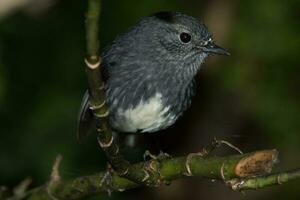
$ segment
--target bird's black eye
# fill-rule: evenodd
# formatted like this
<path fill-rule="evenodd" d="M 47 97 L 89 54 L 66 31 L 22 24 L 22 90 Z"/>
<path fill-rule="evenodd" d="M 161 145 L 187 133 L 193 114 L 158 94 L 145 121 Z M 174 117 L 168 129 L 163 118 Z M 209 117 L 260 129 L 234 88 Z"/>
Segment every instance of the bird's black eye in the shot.
<path fill-rule="evenodd" d="M 189 43 L 191 40 L 191 35 L 187 33 L 184 32 L 180 34 L 180 40 L 184 43 Z"/>

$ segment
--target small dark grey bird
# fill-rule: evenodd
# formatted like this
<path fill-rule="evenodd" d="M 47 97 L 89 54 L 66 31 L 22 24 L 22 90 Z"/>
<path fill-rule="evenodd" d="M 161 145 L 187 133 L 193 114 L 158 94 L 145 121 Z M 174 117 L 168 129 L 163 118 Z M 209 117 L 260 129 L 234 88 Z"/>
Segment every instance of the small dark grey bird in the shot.
<path fill-rule="evenodd" d="M 113 42 L 104 52 L 102 56 L 102 73 L 105 79 L 106 93 L 106 102 L 110 111 L 109 122 L 112 128 L 118 132 L 133 133 L 155 132 L 166 128 L 174 124 L 177 120 L 190 105 L 194 92 L 194 77 L 207 57 L 214 54 L 228 55 L 228 52 L 215 44 L 211 34 L 205 25 L 193 17 L 177 12 L 161 12 L 151 16 L 143 18 L 135 25 L 122 35 L 116 38 Z M 89 96 L 87 92 L 83 99 L 79 117 L 78 137 L 83 137 L 91 125 L 93 116 L 89 106 Z"/>

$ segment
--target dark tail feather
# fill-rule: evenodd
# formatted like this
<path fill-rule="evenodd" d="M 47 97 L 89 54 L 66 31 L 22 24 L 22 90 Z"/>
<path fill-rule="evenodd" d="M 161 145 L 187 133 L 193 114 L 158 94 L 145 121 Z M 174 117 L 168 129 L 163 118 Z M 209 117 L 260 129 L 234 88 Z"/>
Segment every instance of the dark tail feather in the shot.
<path fill-rule="evenodd" d="M 86 137 L 89 133 L 92 127 L 94 121 L 93 119 L 93 115 L 92 110 L 90 110 L 89 94 L 88 91 L 86 91 L 83 97 L 80 108 L 78 118 L 77 137 L 77 139 L 81 140 Z"/>

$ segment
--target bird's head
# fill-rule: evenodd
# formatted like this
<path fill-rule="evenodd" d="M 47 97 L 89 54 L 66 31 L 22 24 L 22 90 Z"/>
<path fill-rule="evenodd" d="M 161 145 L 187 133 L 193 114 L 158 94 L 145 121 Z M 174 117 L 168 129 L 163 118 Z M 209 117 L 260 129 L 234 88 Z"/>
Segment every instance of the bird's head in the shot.
<path fill-rule="evenodd" d="M 121 72 L 125 73 L 129 72 L 139 76 L 163 79 L 167 77 L 176 77 L 177 80 L 182 80 L 186 78 L 190 80 L 194 77 L 201 65 L 208 56 L 213 54 L 230 55 L 226 50 L 216 45 L 211 34 L 203 23 L 193 17 L 177 12 L 160 12 L 153 15 L 143 18 L 134 26 L 130 28 L 127 32 L 116 39 L 109 50 L 106 54 L 108 58 L 116 60 L 123 66 L 119 68 Z"/>
<path fill-rule="evenodd" d="M 165 53 L 162 59 L 167 59 L 169 63 L 175 64 L 176 67 L 188 69 L 190 71 L 194 74 L 200 66 L 209 55 L 213 55 L 217 54 L 222 55 L 230 55 L 226 50 L 215 44 L 212 34 L 208 30 L 206 26 L 198 20 L 190 16 L 176 12 L 160 12 L 149 18 L 155 22 L 152 28 L 155 32 L 153 40 L 159 41 L 160 44 Z"/>

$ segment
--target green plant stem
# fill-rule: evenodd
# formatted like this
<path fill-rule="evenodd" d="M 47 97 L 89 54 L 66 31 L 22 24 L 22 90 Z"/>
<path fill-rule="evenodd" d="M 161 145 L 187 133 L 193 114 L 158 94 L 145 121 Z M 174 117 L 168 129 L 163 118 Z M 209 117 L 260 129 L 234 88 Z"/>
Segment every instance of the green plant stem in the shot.
<path fill-rule="evenodd" d="M 101 7 L 101 0 L 88 0 L 88 10 L 86 18 L 86 40 L 87 48 L 86 46 L 87 53 L 85 61 L 86 65 L 86 72 L 88 80 L 89 85 L 90 103 L 90 107 L 93 111 L 96 120 L 96 124 L 98 135 L 98 140 L 100 145 L 105 152 L 108 159 L 113 168 L 119 172 L 123 173 L 127 170 L 129 166 L 129 162 L 126 161 L 119 152 L 119 149 L 113 138 L 112 131 L 108 123 L 108 111 L 107 107 L 105 103 L 105 96 L 104 85 L 101 74 L 101 60 L 99 56 L 99 41 L 98 37 L 99 31 L 99 22 Z"/>
<path fill-rule="evenodd" d="M 186 156 L 173 158 L 165 158 L 160 161 L 156 160 L 152 160 L 131 165 L 137 169 L 143 169 L 146 165 L 149 169 L 149 179 L 156 183 L 155 185 L 151 184 L 150 186 L 159 186 L 165 183 L 178 179 L 191 176 L 222 180 L 224 181 L 236 178 L 242 178 L 241 174 L 253 173 L 254 174 L 262 173 L 269 170 L 272 168 L 277 156 L 277 152 L 273 150 L 267 150 L 247 154 L 222 157 L 217 157 L 203 158 L 202 156 L 195 154 L 190 154 Z M 93 175 L 81 177 L 70 180 L 53 182 L 49 188 L 49 182 L 43 186 L 39 187 L 27 192 L 22 199 L 36 200 L 37 199 L 42 200 L 65 199 L 69 200 L 78 199 L 94 195 L 104 194 L 108 192 L 122 191 L 142 186 L 144 184 L 138 184 L 118 175 L 117 173 L 111 171 L 111 177 L 106 180 L 107 171 Z M 16 200 L 21 198 L 10 198 L 10 200 Z M 265 163 L 268 163 L 268 168 L 265 167 Z M 159 173 L 151 173 L 154 171 Z"/>
<path fill-rule="evenodd" d="M 100 43 L 98 38 L 99 30 L 99 23 L 101 7 L 101 0 L 88 0 L 88 10 L 86 16 L 86 43 L 87 59 L 89 59 L 89 62 L 94 64 L 98 62 L 99 54 L 99 49 Z"/>
<path fill-rule="evenodd" d="M 242 191 L 245 190 L 255 190 L 266 187 L 276 185 L 280 185 L 291 180 L 297 179 L 300 178 L 300 168 L 296 168 L 298 169 L 290 170 L 285 172 L 281 172 L 272 174 L 263 175 L 255 177 L 240 179 L 233 179 L 227 182 L 230 187 L 234 190 Z"/>

